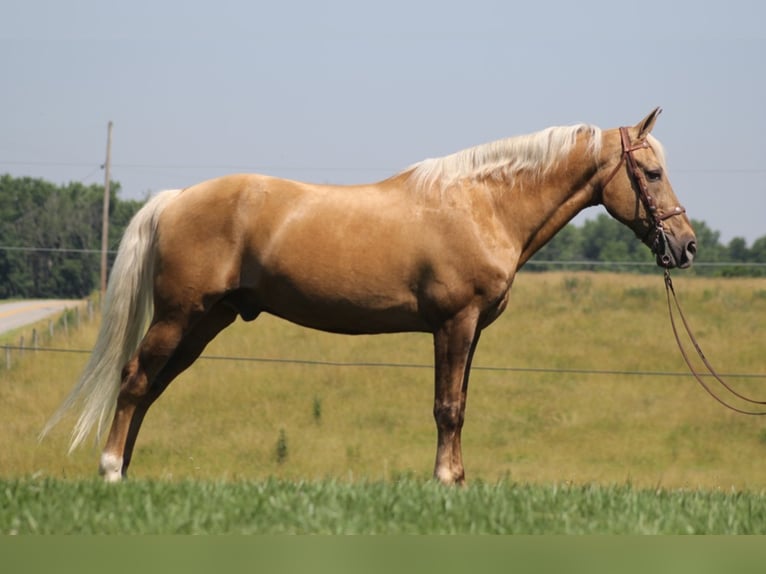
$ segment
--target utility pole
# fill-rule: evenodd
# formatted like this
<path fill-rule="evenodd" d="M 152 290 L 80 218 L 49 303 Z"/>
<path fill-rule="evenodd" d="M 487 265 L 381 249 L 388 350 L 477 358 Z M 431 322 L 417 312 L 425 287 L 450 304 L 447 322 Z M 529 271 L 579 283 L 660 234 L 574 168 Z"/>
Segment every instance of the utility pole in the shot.
<path fill-rule="evenodd" d="M 101 304 L 103 306 L 105 296 L 107 281 L 107 262 L 108 240 L 109 220 L 110 188 L 110 172 L 112 131 L 113 123 L 109 120 L 108 125 L 108 130 L 106 154 L 106 160 L 104 165 L 105 173 L 102 224 L 101 265 L 101 280 L 100 284 Z"/>

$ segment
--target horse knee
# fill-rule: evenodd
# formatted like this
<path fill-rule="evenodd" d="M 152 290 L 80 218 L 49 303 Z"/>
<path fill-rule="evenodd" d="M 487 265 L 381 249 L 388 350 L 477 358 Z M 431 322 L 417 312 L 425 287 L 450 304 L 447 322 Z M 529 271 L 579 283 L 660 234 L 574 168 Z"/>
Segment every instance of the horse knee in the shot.
<path fill-rule="evenodd" d="M 438 427 L 447 431 L 450 432 L 456 431 L 463 427 L 464 414 L 459 404 L 448 404 L 435 404 L 433 412 L 434 418 Z"/>
<path fill-rule="evenodd" d="M 128 401 L 133 403 L 137 402 L 147 394 L 148 390 L 148 380 L 145 373 L 139 369 L 139 361 L 137 357 L 133 357 L 124 367 L 121 374 L 121 382 L 118 400 Z"/>
<path fill-rule="evenodd" d="M 123 367 L 121 374 L 120 398 L 137 404 L 149 394 L 157 376 L 175 352 L 181 340 L 181 329 L 177 323 L 160 323 L 152 326 L 144 337 L 137 352 Z"/>

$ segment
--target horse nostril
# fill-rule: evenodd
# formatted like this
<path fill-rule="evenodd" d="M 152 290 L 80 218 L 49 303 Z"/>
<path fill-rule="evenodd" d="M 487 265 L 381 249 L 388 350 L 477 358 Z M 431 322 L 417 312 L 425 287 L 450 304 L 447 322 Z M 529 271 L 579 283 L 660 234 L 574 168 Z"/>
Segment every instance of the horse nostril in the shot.
<path fill-rule="evenodd" d="M 685 249 L 681 256 L 681 259 L 679 267 L 682 268 L 687 268 L 691 266 L 695 258 L 697 250 L 697 246 L 696 241 L 692 240 L 687 242 Z"/>

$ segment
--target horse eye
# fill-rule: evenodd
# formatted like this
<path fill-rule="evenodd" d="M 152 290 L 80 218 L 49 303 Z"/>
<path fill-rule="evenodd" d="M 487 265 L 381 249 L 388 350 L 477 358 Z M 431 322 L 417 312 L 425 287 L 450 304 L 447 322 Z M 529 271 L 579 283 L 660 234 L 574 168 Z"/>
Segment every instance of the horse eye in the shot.
<path fill-rule="evenodd" d="M 657 169 L 655 170 L 646 170 L 645 173 L 648 181 L 653 182 L 659 182 L 662 178 L 662 169 Z"/>

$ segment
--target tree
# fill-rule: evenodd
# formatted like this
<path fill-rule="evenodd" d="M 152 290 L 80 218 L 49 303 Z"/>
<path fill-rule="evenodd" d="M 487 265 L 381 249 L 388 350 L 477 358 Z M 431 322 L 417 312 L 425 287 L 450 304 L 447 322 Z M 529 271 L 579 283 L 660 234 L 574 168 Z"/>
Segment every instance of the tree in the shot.
<path fill-rule="evenodd" d="M 710 229 L 705 222 L 697 220 L 692 220 L 691 222 L 695 232 L 697 243 L 697 254 L 694 261 L 704 263 L 726 261 L 726 250 L 720 241 L 720 232 Z"/>
<path fill-rule="evenodd" d="M 727 250 L 728 259 L 737 262 L 745 262 L 749 260 L 749 252 L 745 238 L 739 237 L 734 237 L 729 243 Z"/>
<path fill-rule="evenodd" d="M 755 240 L 750 250 L 750 260 L 755 263 L 766 263 L 766 235 L 760 238 Z"/>
<path fill-rule="evenodd" d="M 533 258 L 534 264 L 529 267 L 533 270 L 538 271 L 547 270 L 555 267 L 544 262 L 557 262 L 557 267 L 561 268 L 558 264 L 562 262 L 582 261 L 584 258 L 582 250 L 582 234 L 579 228 L 573 225 L 566 226 L 535 254 Z"/>
<path fill-rule="evenodd" d="M 0 179 L 0 253 L 0 297 L 84 297 L 98 285 L 100 261 L 99 257 L 103 193 L 103 187 L 98 185 L 85 186 L 79 182 L 57 186 L 39 179 L 19 178 L 3 175 Z M 139 202 L 131 201 L 123 202 L 118 199 L 119 183 L 111 183 L 110 237 L 121 237 L 128 220 L 140 206 Z"/>
<path fill-rule="evenodd" d="M 568 225 L 534 256 L 529 268 L 534 271 L 574 268 L 557 264 L 563 261 L 589 261 L 595 264 L 590 268 L 649 273 L 655 273 L 654 257 L 649 249 L 635 237 L 631 230 L 603 213 L 594 219 L 585 221 L 581 226 Z M 756 266 L 743 266 L 736 263 L 766 263 L 766 236 L 756 240 L 749 249 L 744 238 L 734 238 L 726 245 L 721 244 L 719 232 L 713 230 L 703 221 L 691 220 L 697 237 L 698 252 L 695 261 L 698 265 L 692 268 L 691 272 L 700 275 L 711 275 L 730 276 L 737 275 L 760 276 L 766 275 L 766 269 Z M 716 263 L 733 262 L 726 266 L 705 266 L 706 263 Z M 605 268 L 597 263 L 610 263 Z M 589 268 L 579 264 L 578 269 Z"/>

